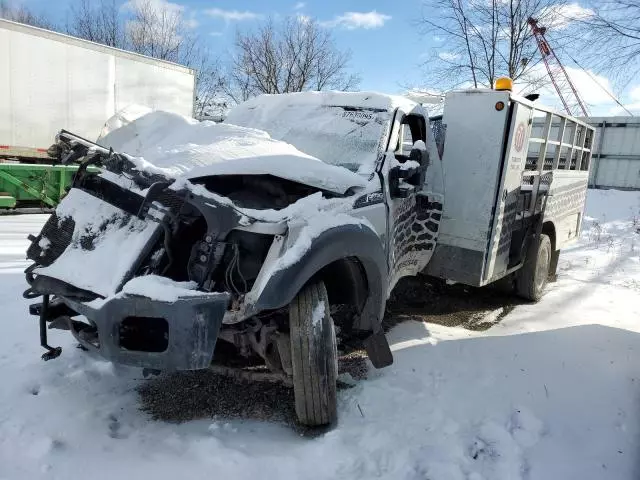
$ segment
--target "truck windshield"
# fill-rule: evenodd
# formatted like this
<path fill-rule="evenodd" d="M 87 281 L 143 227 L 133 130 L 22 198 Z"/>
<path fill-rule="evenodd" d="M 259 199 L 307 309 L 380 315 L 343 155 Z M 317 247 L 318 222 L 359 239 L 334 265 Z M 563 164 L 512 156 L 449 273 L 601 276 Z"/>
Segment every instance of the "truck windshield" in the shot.
<path fill-rule="evenodd" d="M 369 109 L 347 106 L 333 106 L 299 103 L 281 103 L 275 105 L 245 107 L 241 105 L 232 111 L 226 121 L 236 125 L 264 130 L 273 138 L 292 144 L 299 150 L 315 157 L 326 163 L 344 167 L 354 172 L 364 175 L 370 175 L 374 170 L 383 139 L 386 135 L 392 112 L 379 109 Z"/>

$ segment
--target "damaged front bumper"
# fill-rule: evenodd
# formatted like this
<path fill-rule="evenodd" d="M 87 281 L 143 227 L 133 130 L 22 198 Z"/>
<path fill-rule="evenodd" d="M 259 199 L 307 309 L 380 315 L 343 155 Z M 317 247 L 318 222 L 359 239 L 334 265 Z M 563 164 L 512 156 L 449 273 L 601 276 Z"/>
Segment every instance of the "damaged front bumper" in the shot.
<path fill-rule="evenodd" d="M 136 295 L 125 295 L 84 303 L 57 296 L 51 304 L 44 302 L 33 306 L 32 313 L 44 316 L 43 320 L 58 328 L 69 329 L 78 342 L 86 349 L 116 363 L 158 370 L 193 370 L 207 368 L 211 363 L 222 320 L 231 296 L 226 293 L 204 293 L 198 296 L 192 295 L 168 301 L 158 300 Z M 89 323 L 74 319 L 63 312 L 65 305 L 72 311 L 89 319 Z"/>
<path fill-rule="evenodd" d="M 23 294 L 27 298 L 43 297 L 41 303 L 32 305 L 31 312 L 40 316 L 40 342 L 46 350 L 43 359 L 48 360 L 59 356 L 62 351 L 47 344 L 47 327 L 68 329 L 83 347 L 112 362 L 158 370 L 192 370 L 206 368 L 210 365 L 224 315 L 232 296 L 206 283 L 221 260 L 226 235 L 244 219 L 232 206 L 190 191 L 186 185 L 177 190 L 171 190 L 172 180 L 136 171 L 126 158 L 112 152 L 102 152 L 98 146 L 86 146 L 75 137 L 71 152 L 88 159 L 81 164 L 71 190 L 49 219 L 38 236 L 33 237 L 26 256 L 34 262 L 25 272 L 29 289 Z M 183 273 L 195 286 L 195 290 L 186 289 L 171 297 L 146 292 L 123 292 L 124 285 L 134 277 L 150 275 L 162 276 L 172 263 L 169 247 L 183 215 L 189 225 L 202 217 L 206 227 L 194 245 L 189 245 Z M 104 167 L 100 174 L 86 172 L 86 168 L 99 160 Z M 154 251 L 159 253 L 160 263 L 154 264 L 151 258 Z M 88 147 L 97 149 L 93 155 Z"/>

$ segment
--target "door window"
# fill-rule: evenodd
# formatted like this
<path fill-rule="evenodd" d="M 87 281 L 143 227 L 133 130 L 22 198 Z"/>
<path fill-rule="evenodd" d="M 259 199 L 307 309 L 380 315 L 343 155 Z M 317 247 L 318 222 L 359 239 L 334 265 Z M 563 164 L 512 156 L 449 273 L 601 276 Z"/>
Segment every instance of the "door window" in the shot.
<path fill-rule="evenodd" d="M 426 138 L 426 131 L 424 118 L 417 115 L 407 115 L 403 117 L 398 138 L 398 143 L 395 150 L 395 155 L 397 160 L 402 163 L 410 159 L 420 161 L 417 155 L 413 155 L 416 157 L 411 159 L 411 153 L 417 141 L 425 142 Z"/>

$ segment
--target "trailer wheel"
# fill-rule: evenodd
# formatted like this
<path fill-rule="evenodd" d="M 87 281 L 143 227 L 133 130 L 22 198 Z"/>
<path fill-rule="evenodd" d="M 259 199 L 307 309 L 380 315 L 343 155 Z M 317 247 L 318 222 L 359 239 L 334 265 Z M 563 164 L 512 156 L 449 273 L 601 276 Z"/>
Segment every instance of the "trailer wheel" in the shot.
<path fill-rule="evenodd" d="M 549 274 L 552 254 L 551 249 L 551 242 L 547 235 L 541 234 L 537 242 L 534 239 L 527 252 L 525 263 L 521 269 L 517 272 L 516 279 L 516 291 L 518 295 L 528 300 L 537 302 L 542 296 L 549 279 Z"/>
<path fill-rule="evenodd" d="M 292 371 L 296 414 L 300 423 L 309 426 L 318 426 L 334 423 L 337 417 L 337 400 L 336 385 L 338 369 L 336 336 L 325 286 L 322 281 L 308 285 L 300 291 L 289 307 Z"/>

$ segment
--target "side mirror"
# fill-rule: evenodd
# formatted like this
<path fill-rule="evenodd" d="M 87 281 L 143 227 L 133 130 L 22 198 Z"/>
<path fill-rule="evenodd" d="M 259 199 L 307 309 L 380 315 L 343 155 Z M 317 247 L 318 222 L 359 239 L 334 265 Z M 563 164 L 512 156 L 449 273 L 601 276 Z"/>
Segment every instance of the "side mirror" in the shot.
<path fill-rule="evenodd" d="M 424 181 L 424 174 L 426 167 L 422 165 L 414 166 L 406 164 L 402 164 L 394 167 L 389 170 L 388 179 L 390 190 L 390 194 L 391 198 L 405 198 L 411 195 Z"/>
<path fill-rule="evenodd" d="M 405 198 L 409 196 L 422 186 L 425 180 L 425 174 L 430 162 L 429 153 L 423 141 L 416 141 L 411 150 L 408 159 L 404 162 L 389 169 L 388 179 L 391 198 Z"/>
<path fill-rule="evenodd" d="M 416 187 L 404 180 L 410 172 L 409 170 L 401 170 L 399 165 L 389 170 L 388 178 L 389 188 L 389 193 L 391 198 L 407 198 L 416 191 Z"/>

